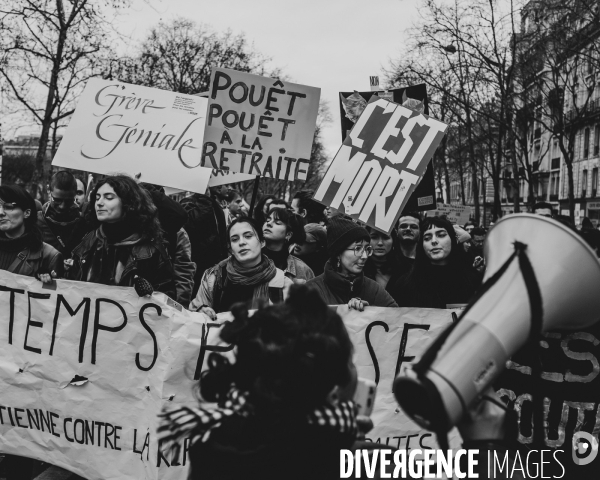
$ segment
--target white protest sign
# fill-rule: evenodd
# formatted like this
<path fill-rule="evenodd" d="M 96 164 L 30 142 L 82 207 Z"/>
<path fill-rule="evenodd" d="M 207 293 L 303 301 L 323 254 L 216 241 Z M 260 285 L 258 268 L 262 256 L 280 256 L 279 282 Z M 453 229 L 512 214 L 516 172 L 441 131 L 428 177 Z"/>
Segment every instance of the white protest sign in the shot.
<path fill-rule="evenodd" d="M 157 292 L 150 298 L 138 296 L 132 288 L 116 287 L 68 281 L 58 281 L 56 290 L 46 289 L 35 279 L 0 271 L 0 312 L 4 320 L 0 335 L 0 452 L 34 458 L 62 467 L 90 480 L 118 479 L 123 480 L 185 480 L 190 460 L 184 454 L 177 458 L 160 450 L 156 439 L 157 415 L 165 403 L 198 404 L 192 390 L 203 363 L 209 320 L 203 314 L 189 312 Z"/>
<path fill-rule="evenodd" d="M 99 79 L 90 79 L 80 97 L 77 107 L 53 160 L 53 165 L 103 174 L 126 173 L 133 176 L 141 172 L 141 181 L 199 193 L 205 193 L 212 170 L 200 167 L 200 156 L 203 142 L 207 102 L 206 98 L 170 92 L 158 89 Z"/>
<path fill-rule="evenodd" d="M 305 180 L 310 160 L 320 96 L 320 89 L 228 69 L 214 68 L 212 74 L 202 160 L 202 166 L 211 168 L 292 181 L 297 179 Z"/>
<path fill-rule="evenodd" d="M 429 162 L 449 126 L 416 110 L 373 96 L 334 158 L 315 194 L 314 199 L 334 209 L 339 210 L 389 235 L 408 200 L 423 176 Z"/>
<path fill-rule="evenodd" d="M 434 309 L 366 307 L 363 312 L 351 310 L 346 306 L 339 306 L 337 311 L 342 317 L 354 346 L 354 360 L 359 376 L 373 380 L 378 384 L 374 408 L 371 418 L 375 427 L 366 435 L 369 440 L 399 449 L 416 449 L 439 448 L 433 434 L 414 423 L 399 407 L 392 390 L 395 377 L 409 365 L 419 359 L 430 343 L 452 322 L 451 311 Z M 457 449 L 461 442 L 458 434 L 455 430 L 450 433 L 450 446 Z"/>
<path fill-rule="evenodd" d="M 445 215 L 452 224 L 463 225 L 468 222 L 473 213 L 473 207 L 469 206 L 459 205 L 437 204 L 437 209 L 425 212 L 428 217 Z"/>

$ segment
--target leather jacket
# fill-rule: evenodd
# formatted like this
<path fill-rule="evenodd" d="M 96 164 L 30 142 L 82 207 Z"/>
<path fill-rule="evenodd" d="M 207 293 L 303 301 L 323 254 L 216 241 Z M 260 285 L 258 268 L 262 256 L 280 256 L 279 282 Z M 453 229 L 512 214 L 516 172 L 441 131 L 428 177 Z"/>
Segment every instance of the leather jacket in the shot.
<path fill-rule="evenodd" d="M 135 275 L 140 276 L 149 282 L 155 291 L 164 293 L 174 300 L 176 296 L 173 266 L 164 247 L 153 239 L 148 239 L 134 235 L 110 247 L 120 250 L 126 260 L 118 267 L 118 271 L 114 272 L 115 286 L 133 286 Z M 73 251 L 71 265 L 67 267 L 66 278 L 73 280 L 97 283 L 101 283 L 101 273 L 95 266 L 95 256 L 102 254 L 101 250 L 108 247 L 107 241 L 100 228 L 86 235 L 82 241 Z"/>
<path fill-rule="evenodd" d="M 54 271 L 59 279 L 63 276 L 63 255 L 49 244 L 43 242 L 41 248 L 37 249 L 33 249 L 30 247 L 25 247 L 17 256 L 17 257 L 7 270 L 12 273 L 26 276 L 33 277 L 40 273 L 50 273 Z"/>

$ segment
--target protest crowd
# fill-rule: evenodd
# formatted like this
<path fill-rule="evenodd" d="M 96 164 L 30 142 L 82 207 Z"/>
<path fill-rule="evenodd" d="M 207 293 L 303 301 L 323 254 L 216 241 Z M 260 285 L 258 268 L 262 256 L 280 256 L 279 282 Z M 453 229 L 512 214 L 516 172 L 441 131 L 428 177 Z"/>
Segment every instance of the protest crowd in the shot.
<path fill-rule="evenodd" d="M 343 143 L 314 190 L 302 189 L 279 196 L 259 193 L 260 177 L 282 182 L 306 181 L 319 101 L 320 89 L 215 67 L 207 95 L 193 96 L 99 79 L 90 79 L 56 155 L 44 205 L 20 185 L 0 185 L 0 291 L 9 317 L 4 381 L 15 404 L 31 393 L 28 382 L 47 382 L 45 391 L 21 407 L 0 404 L 0 448 L 10 449 L 0 465 L 8 480 L 30 480 L 38 462 L 54 447 L 34 428 L 44 405 L 57 394 L 82 409 L 91 390 L 132 400 L 137 423 L 129 429 L 103 420 L 74 418 L 61 410 L 64 439 L 57 461 L 102 479 L 102 466 L 86 469 L 94 449 L 73 460 L 69 452 L 99 445 L 100 427 L 104 428 L 103 448 L 121 452 L 126 440 L 134 466 L 128 472 L 148 471 L 148 478 L 161 478 L 159 466 L 188 466 L 191 480 L 390 478 L 382 457 L 376 474 L 358 467 L 384 451 L 414 451 L 470 451 L 469 471 L 476 467 L 478 478 L 539 478 L 528 470 L 534 462 L 543 478 L 582 478 L 597 467 L 567 451 L 583 435 L 597 454 L 600 411 L 598 309 L 600 233 L 587 218 L 579 229 L 547 203 L 537 203 L 528 214 L 507 215 L 490 228 L 444 214 L 436 206 L 432 158 L 449 125 L 428 116 L 424 84 L 395 90 L 348 94 Z M 47 362 L 64 360 L 53 356 L 56 337 L 66 336 L 79 354 L 60 366 L 67 380 L 43 371 L 42 348 L 33 347 L 34 328 L 48 348 Z M 131 365 L 112 380 L 85 368 L 109 368 L 96 359 L 100 343 L 107 358 L 127 351 Z M 22 457 L 10 441 L 26 434 L 38 460 Z M 194 381 L 193 408 L 176 391 L 192 376 Z M 231 184 L 254 180 L 251 201 Z M 496 472 L 491 453 L 513 466 Z M 404 466 L 401 478 L 424 478 Z M 186 372 L 191 355 L 197 355 L 194 373 Z M 544 462 L 544 450 L 563 458 Z M 354 462 L 340 454 L 360 450 Z M 141 422 L 152 429 L 142 441 Z M 542 457 L 537 463 L 529 460 L 531 452 Z M 527 468 L 515 468 L 525 455 Z M 29 428 L 17 412 L 26 412 Z M 453 472 L 461 469 L 458 453 Z M 123 128 L 118 138 L 107 134 Z M 15 311 L 27 320 L 15 321 Z"/>
<path fill-rule="evenodd" d="M 40 207 L 23 187 L 12 185 L 0 186 L 0 269 L 50 283 L 59 278 L 116 286 L 134 287 L 139 297 L 161 292 L 192 311 L 199 311 L 216 320 L 217 313 L 231 311 L 235 319 L 222 330 L 221 338 L 237 347 L 235 365 L 214 353 L 199 388 L 203 399 L 221 406 L 210 415 L 179 426 L 177 412 L 168 414 L 171 424 L 166 428 L 171 435 L 187 434 L 192 427 L 202 431 L 215 430 L 208 441 L 198 441 L 190 450 L 192 478 L 243 478 L 247 472 L 255 472 L 251 478 L 333 478 L 339 466 L 339 449 L 368 443 L 360 439 L 361 421 L 352 410 L 352 393 L 357 378 L 352 362 L 352 346 L 340 317 L 326 306 L 344 304 L 360 312 L 367 306 L 390 307 L 448 308 L 467 304 L 481 285 L 485 267 L 483 247 L 487 230 L 472 223 L 453 225 L 445 217 L 428 217 L 418 212 L 403 212 L 390 235 L 363 225 L 340 212 L 332 214 L 312 199 L 314 192 L 301 190 L 289 201 L 269 195 L 259 198 L 253 211 L 247 210 L 240 193 L 223 186 L 209 188 L 206 194 L 194 193 L 178 202 L 165 194 L 163 187 L 144 183 L 126 175 L 98 176 L 86 191 L 86 182 L 64 169 L 53 174 L 48 187 L 49 201 Z M 490 449 L 514 449 L 508 440 L 512 416 L 496 402 L 482 401 L 476 412 L 460 426 L 464 442 Z M 598 253 L 600 232 L 586 221 L 577 233 Z M 27 468 L 26 459 L 7 457 L 5 467 L 15 479 L 19 469 Z M 553 217 L 576 232 L 568 217 L 554 216 L 549 205 L 537 204 L 535 213 Z M 215 416 L 227 415 L 229 419 L 214 429 Z M 292 432 L 291 440 L 281 443 L 283 432 Z M 317 420 L 324 415 L 331 421 L 325 426 Z M 247 309 L 259 309 L 252 317 Z"/>

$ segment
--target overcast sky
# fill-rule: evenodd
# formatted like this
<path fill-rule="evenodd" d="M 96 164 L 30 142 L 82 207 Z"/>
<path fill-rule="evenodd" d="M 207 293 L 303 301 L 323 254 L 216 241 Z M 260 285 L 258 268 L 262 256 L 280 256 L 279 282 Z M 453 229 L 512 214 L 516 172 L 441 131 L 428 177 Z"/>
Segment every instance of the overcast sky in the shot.
<path fill-rule="evenodd" d="M 405 30 L 417 16 L 416 8 L 417 0 L 179 0 L 150 0 L 150 4 L 136 0 L 130 13 L 121 17 L 117 28 L 137 40 L 144 39 L 150 28 L 161 20 L 166 21 L 181 16 L 209 25 L 220 32 L 230 29 L 235 33 L 244 32 L 257 51 L 273 58 L 273 65 L 282 68 L 291 81 L 321 88 L 321 98 L 329 103 L 334 121 L 324 130 L 324 141 L 330 157 L 335 153 L 341 143 L 338 91 L 369 91 L 369 75 L 379 75 L 383 82 L 382 69 L 388 67 L 390 58 L 396 58 L 405 36 Z"/>

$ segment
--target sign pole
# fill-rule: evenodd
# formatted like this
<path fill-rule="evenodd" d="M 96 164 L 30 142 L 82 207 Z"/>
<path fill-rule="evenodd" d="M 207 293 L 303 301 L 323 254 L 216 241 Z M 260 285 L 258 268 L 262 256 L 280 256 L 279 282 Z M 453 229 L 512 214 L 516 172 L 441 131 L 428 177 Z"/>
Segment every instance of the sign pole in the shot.
<path fill-rule="evenodd" d="M 249 216 L 251 217 L 253 216 L 253 212 L 256 201 L 257 196 L 259 187 L 260 176 L 256 176 L 254 183 L 253 191 L 250 206 Z"/>

